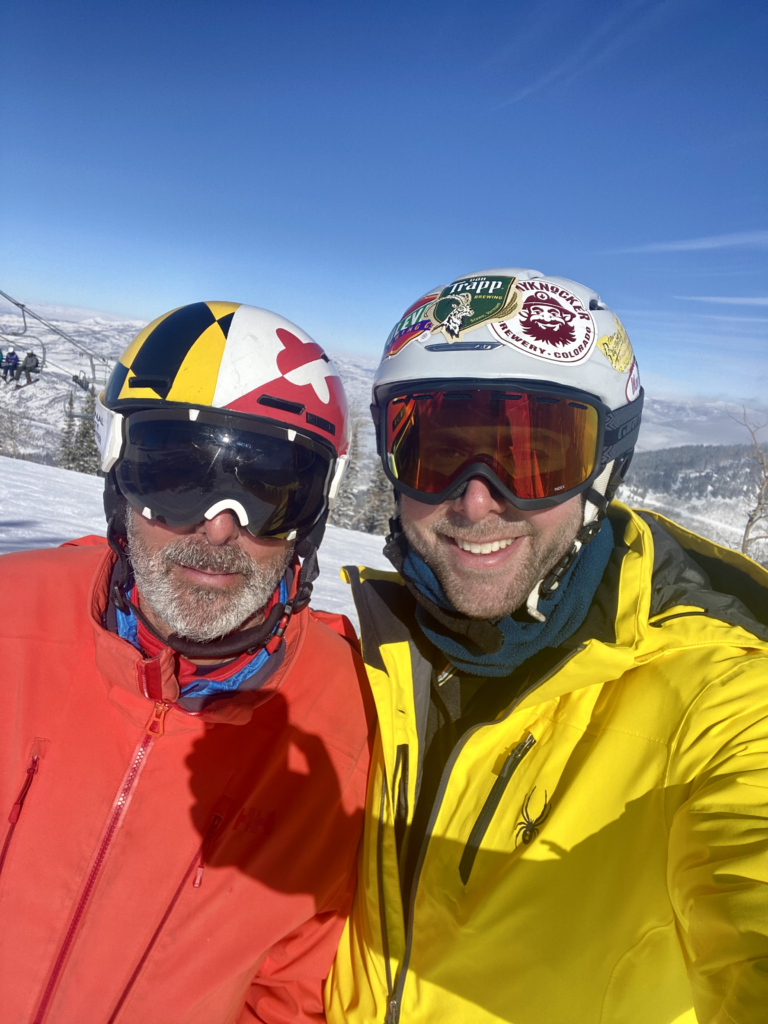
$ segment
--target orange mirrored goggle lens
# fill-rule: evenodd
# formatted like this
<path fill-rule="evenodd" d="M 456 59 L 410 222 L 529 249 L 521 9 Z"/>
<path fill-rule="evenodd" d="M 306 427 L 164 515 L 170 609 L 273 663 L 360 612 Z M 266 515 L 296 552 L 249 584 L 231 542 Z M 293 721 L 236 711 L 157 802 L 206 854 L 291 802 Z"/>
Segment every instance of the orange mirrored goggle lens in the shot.
<path fill-rule="evenodd" d="M 596 464 L 600 418 L 596 408 L 578 400 L 532 392 L 478 390 L 417 393 L 390 398 L 386 407 L 386 448 L 390 470 L 401 484 L 426 494 L 442 494 L 467 467 L 478 462 L 486 464 L 509 490 L 520 499 L 548 498 L 580 486 L 592 475 Z"/>

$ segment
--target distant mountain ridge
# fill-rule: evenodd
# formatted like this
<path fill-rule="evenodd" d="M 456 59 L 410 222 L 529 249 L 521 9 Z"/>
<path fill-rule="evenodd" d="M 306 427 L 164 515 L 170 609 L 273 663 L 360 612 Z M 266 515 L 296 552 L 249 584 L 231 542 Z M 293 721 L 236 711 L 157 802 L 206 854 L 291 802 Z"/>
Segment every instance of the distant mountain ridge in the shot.
<path fill-rule="evenodd" d="M 723 445 L 715 446 L 690 445 L 637 453 L 633 459 L 625 484 L 620 488 L 618 497 L 630 506 L 648 508 L 676 521 L 681 525 L 727 547 L 740 548 L 748 513 L 755 503 L 758 487 L 757 466 L 752 448 L 747 445 Z M 750 552 L 753 558 L 768 565 L 768 541 L 754 544 Z"/>

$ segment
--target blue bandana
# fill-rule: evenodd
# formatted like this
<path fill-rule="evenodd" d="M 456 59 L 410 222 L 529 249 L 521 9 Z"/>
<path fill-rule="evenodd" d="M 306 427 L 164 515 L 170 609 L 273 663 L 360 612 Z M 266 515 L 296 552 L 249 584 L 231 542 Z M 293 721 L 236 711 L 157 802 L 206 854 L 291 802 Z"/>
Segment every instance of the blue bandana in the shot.
<path fill-rule="evenodd" d="M 582 549 L 564 576 L 558 588 L 540 604 L 540 610 L 547 616 L 545 622 L 521 622 L 509 616 L 492 623 L 504 638 L 500 649 L 492 653 L 480 650 L 476 644 L 442 626 L 418 603 L 416 609 L 416 619 L 423 632 L 459 671 L 478 676 L 503 677 L 544 648 L 558 646 L 578 629 L 584 620 L 614 548 L 614 538 L 610 523 L 606 520 L 592 541 Z M 446 596 L 438 579 L 424 560 L 410 547 L 403 564 L 403 572 L 414 586 L 433 604 L 450 612 L 459 614 Z"/>

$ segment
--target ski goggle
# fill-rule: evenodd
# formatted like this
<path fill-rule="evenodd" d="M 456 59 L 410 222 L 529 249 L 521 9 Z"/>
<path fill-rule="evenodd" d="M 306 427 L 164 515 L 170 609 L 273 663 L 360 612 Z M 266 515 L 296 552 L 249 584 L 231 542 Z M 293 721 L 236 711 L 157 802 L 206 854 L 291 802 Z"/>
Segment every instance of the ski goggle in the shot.
<path fill-rule="evenodd" d="M 385 471 L 397 490 L 426 504 L 437 504 L 458 496 L 472 477 L 483 477 L 506 499 L 522 510 L 542 508 L 562 503 L 588 487 L 601 470 L 606 420 L 611 411 L 593 395 L 567 388 L 545 385 L 533 387 L 509 381 L 492 382 L 479 388 L 474 380 L 469 387 L 456 382 L 420 382 L 418 389 L 405 385 L 391 386 L 378 396 L 380 409 L 379 442 L 384 455 Z M 626 436 L 633 443 L 636 429 Z"/>
<path fill-rule="evenodd" d="M 299 533 L 310 529 L 325 510 L 336 457 L 326 445 L 296 431 L 260 420 L 256 426 L 250 416 L 182 408 L 174 410 L 150 410 L 126 416 L 124 447 L 115 469 L 119 489 L 134 508 L 144 515 L 172 526 L 190 526 L 211 518 L 228 508 L 253 536 L 292 539 Z"/>

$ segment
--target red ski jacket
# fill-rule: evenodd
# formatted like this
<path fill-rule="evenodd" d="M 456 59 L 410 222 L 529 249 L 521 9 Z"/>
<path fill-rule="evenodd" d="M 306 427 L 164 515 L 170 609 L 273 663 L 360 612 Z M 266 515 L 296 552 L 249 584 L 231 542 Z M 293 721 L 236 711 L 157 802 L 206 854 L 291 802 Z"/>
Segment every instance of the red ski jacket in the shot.
<path fill-rule="evenodd" d="M 323 1020 L 321 987 L 332 960 L 351 897 L 368 767 L 369 709 L 364 671 L 356 650 L 323 622 L 333 618 L 306 609 L 293 616 L 286 633 L 285 660 L 260 690 L 220 703 L 215 711 L 193 717 L 171 703 L 177 688 L 170 649 L 151 661 L 102 625 L 114 555 L 91 538 L 63 548 L 0 557 L 0 624 L 3 707 L 0 734 L 0 1024 L 225 1024 L 255 1020 L 277 1024 Z"/>

